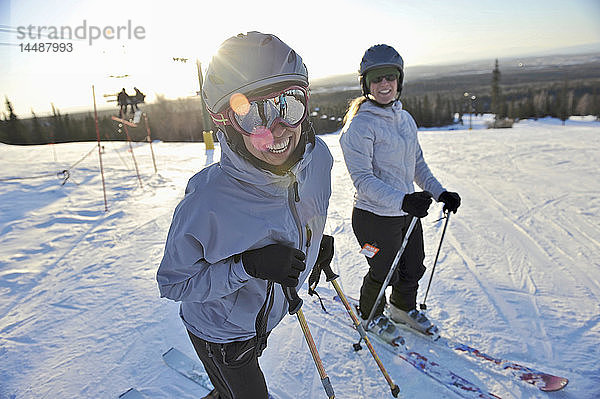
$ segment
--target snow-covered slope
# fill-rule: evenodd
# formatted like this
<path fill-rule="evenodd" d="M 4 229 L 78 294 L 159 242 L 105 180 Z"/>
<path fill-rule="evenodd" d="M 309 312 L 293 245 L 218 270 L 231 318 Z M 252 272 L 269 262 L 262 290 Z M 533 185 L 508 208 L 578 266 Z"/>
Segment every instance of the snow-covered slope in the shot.
<path fill-rule="evenodd" d="M 103 143 L 108 209 L 105 213 L 96 143 L 75 143 L 30 147 L 0 146 L 0 398 L 114 398 L 133 386 L 150 398 L 198 398 L 206 391 L 165 366 L 160 357 L 172 345 L 193 356 L 193 350 L 178 316 L 178 304 L 159 298 L 155 277 L 173 210 L 183 194 L 187 179 L 212 160 L 201 144 L 154 142 L 158 174 L 154 174 L 149 146 L 141 143 L 133 147 L 143 180 L 141 188 L 126 143 Z M 447 188 L 461 193 L 463 205 L 451 219 L 427 303 L 430 317 L 436 320 L 447 336 L 504 358 L 570 378 L 566 390 L 550 395 L 500 374 L 493 373 L 408 333 L 407 345 L 503 398 L 600 398 L 600 179 L 600 123 L 571 119 L 565 127 L 551 120 L 521 122 L 512 129 L 494 130 L 422 131 L 419 138 L 431 169 Z M 389 388 L 366 349 L 355 354 L 350 344 L 358 339 L 347 321 L 323 313 L 303 286 L 304 311 L 337 398 L 391 398 Z M 288 316 L 274 331 L 261 361 L 271 391 L 280 399 L 326 397 L 296 318 Z M 322 135 L 334 155 L 333 189 L 326 231 L 336 238 L 336 253 L 332 265 L 346 294 L 356 297 L 367 266 L 354 238 L 350 221 L 353 188 L 338 144 L 339 134 Z M 456 395 L 382 349 L 378 353 L 405 398 L 452 398 Z M 441 230 L 441 206 L 435 204 L 423 222 L 428 266 L 432 265 Z M 65 184 L 54 174 L 70 167 L 81 159 Z M 318 291 L 326 297 L 332 297 L 334 290 L 322 279 Z M 421 301 L 431 266 L 422 281 Z"/>

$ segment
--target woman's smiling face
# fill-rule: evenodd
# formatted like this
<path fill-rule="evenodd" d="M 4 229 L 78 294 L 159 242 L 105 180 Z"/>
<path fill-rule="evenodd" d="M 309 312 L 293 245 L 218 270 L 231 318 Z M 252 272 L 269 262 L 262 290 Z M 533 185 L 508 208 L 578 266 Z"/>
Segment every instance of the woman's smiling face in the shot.
<path fill-rule="evenodd" d="M 370 93 L 378 103 L 384 105 L 388 104 L 396 99 L 397 95 L 398 84 L 398 80 L 396 78 L 389 82 L 385 77 L 378 83 L 371 82 L 369 88 Z"/>
<path fill-rule="evenodd" d="M 275 166 L 282 165 L 294 151 L 300 139 L 302 129 L 301 125 L 293 128 L 277 123 L 270 131 L 266 128 L 264 132 L 257 135 L 242 135 L 245 146 L 252 155 L 261 160 Z"/>

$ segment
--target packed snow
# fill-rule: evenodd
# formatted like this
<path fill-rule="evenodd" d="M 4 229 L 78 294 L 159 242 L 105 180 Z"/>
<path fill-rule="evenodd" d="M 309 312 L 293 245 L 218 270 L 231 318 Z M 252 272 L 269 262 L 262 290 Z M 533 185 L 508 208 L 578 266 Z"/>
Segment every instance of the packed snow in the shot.
<path fill-rule="evenodd" d="M 196 358 L 178 314 L 178 304 L 159 297 L 155 276 L 173 212 L 191 175 L 219 158 L 219 149 L 207 153 L 202 143 L 152 143 L 158 172 L 155 173 L 149 144 L 137 142 L 132 149 L 141 173 L 139 181 L 127 142 L 102 142 L 108 208 L 105 212 L 97 143 L 88 142 L 24 147 L 0 144 L 0 398 L 115 398 L 133 386 L 148 398 L 198 398 L 208 392 L 166 366 L 160 356 L 172 346 Z M 419 136 L 429 166 L 445 187 L 462 195 L 462 206 L 450 220 L 427 301 L 429 317 L 438 323 L 443 335 L 500 357 L 570 379 L 564 391 L 548 394 L 504 374 L 493 371 L 407 332 L 407 345 L 502 398 L 555 398 L 590 399 L 600 397 L 600 232 L 600 123 L 587 118 L 573 118 L 565 124 L 553 119 L 522 121 L 510 129 L 483 129 L 485 118 L 473 117 L 474 129 L 420 131 Z M 359 339 L 349 320 L 323 313 L 315 298 L 307 295 L 306 283 L 300 292 L 305 316 L 337 398 L 389 398 L 390 389 L 366 348 L 354 353 L 351 344 Z M 327 397 L 295 316 L 288 316 L 273 332 L 261 361 L 270 391 L 277 399 L 322 398 Z M 335 236 L 336 251 L 332 266 L 346 295 L 356 298 L 367 266 L 352 232 L 351 217 L 354 190 L 341 154 L 338 132 L 322 136 L 334 156 L 333 189 L 325 232 Z M 405 398 L 455 398 L 459 396 L 375 344 L 381 359 Z M 423 220 L 428 270 L 421 282 L 418 300 L 422 302 L 443 226 L 441 205 L 435 203 Z M 322 278 L 317 291 L 325 298 L 332 298 L 334 289 Z"/>

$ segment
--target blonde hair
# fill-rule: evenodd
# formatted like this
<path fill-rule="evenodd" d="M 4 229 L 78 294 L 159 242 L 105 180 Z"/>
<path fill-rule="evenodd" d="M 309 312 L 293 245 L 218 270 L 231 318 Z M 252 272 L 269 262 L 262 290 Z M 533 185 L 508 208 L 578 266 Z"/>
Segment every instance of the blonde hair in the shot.
<path fill-rule="evenodd" d="M 368 100 L 369 99 L 365 96 L 361 96 L 352 100 L 349 104 L 348 110 L 347 111 L 343 119 L 344 126 L 344 130 L 345 132 L 346 128 L 357 113 L 360 107 L 364 102 Z"/>

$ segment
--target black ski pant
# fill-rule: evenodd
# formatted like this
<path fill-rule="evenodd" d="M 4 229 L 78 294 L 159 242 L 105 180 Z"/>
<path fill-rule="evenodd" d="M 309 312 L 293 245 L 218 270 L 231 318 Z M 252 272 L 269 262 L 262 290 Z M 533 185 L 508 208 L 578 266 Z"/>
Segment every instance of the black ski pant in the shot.
<path fill-rule="evenodd" d="M 202 363 L 212 383 L 219 393 L 219 399 L 268 399 L 268 392 L 264 376 L 259 366 L 258 359 L 266 346 L 266 338 L 263 345 L 257 345 L 256 338 L 244 341 L 239 341 L 223 344 L 209 342 L 201 339 L 188 331 L 189 336 L 196 352 Z"/>
<path fill-rule="evenodd" d="M 368 243 L 380 250 L 371 258 L 366 258 L 370 269 L 363 279 L 360 295 L 360 310 L 362 318 L 367 319 L 374 305 L 382 285 L 402 244 L 405 235 L 412 220 L 412 216 L 380 216 L 365 210 L 354 208 L 352 216 L 352 225 L 354 233 L 361 247 Z M 389 284 L 393 287 L 390 302 L 395 306 L 406 311 L 415 309 L 418 286 L 418 282 L 422 277 L 426 269 L 423 264 L 425 255 L 421 222 L 418 220 L 410 236 L 395 272 Z M 375 315 L 382 314 L 385 303 L 385 294 L 377 307 Z"/>

